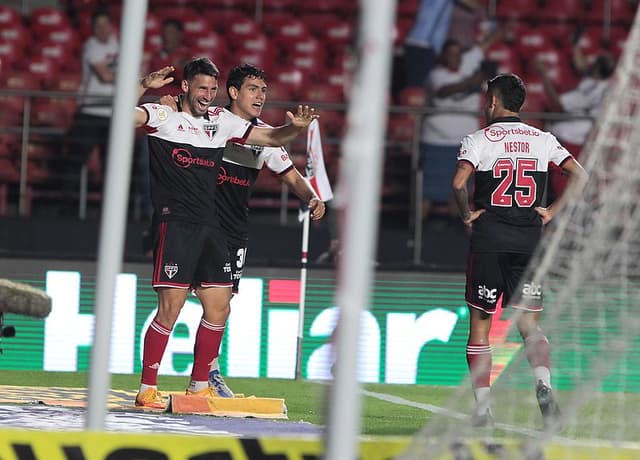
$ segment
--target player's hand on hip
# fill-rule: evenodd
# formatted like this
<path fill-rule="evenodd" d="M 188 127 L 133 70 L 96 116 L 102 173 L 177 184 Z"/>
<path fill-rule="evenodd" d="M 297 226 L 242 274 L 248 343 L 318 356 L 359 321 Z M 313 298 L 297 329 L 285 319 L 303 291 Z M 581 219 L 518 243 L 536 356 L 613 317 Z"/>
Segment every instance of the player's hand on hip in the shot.
<path fill-rule="evenodd" d="M 484 209 L 480 209 L 478 210 L 470 211 L 470 215 L 469 215 L 468 219 L 463 219 L 463 224 L 464 222 L 465 226 L 471 227 L 472 223 L 480 217 L 486 210 Z"/>
<path fill-rule="evenodd" d="M 325 205 L 322 201 L 317 198 L 312 198 L 309 202 L 310 215 L 312 220 L 319 220 L 324 216 L 325 212 Z"/>
<path fill-rule="evenodd" d="M 315 113 L 315 108 L 311 107 L 307 105 L 299 105 L 296 113 L 294 114 L 288 110 L 286 114 L 290 121 L 293 125 L 298 127 L 303 128 L 307 127 L 313 120 L 318 118 L 320 116 Z"/>
<path fill-rule="evenodd" d="M 553 218 L 553 213 L 551 209 L 552 208 L 539 207 L 535 207 L 535 211 L 540 215 L 543 225 L 545 225 L 549 223 Z"/>
<path fill-rule="evenodd" d="M 170 83 L 174 80 L 174 77 L 167 76 L 176 69 L 172 66 L 167 66 L 151 73 L 142 78 L 141 82 L 142 86 L 146 89 L 150 88 L 157 89 L 162 87 Z"/>

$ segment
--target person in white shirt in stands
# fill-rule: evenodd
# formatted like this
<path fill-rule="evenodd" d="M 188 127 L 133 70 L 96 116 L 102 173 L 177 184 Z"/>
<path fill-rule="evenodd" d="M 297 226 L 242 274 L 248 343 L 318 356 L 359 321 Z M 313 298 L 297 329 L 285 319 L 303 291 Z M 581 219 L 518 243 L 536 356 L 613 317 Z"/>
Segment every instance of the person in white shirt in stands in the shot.
<path fill-rule="evenodd" d="M 428 219 L 434 205 L 446 205 L 450 216 L 458 216 L 449 185 L 449 179 L 455 170 L 456 158 L 460 141 L 463 136 L 478 129 L 478 111 L 480 107 L 480 93 L 481 85 L 495 70 L 484 62 L 484 51 L 495 38 L 495 33 L 486 38 L 482 44 L 475 46 L 464 53 L 457 40 L 450 39 L 445 43 L 437 65 L 427 76 L 427 90 L 430 96 L 430 106 L 437 110 L 426 115 L 423 122 L 420 150 L 423 175 L 422 219 Z M 466 109 L 469 113 L 455 113 Z"/>
<path fill-rule="evenodd" d="M 582 118 L 571 118 L 550 123 L 548 130 L 554 134 L 573 156 L 579 158 L 583 145 L 592 129 L 593 121 L 605 97 L 606 92 L 609 86 L 609 79 L 615 68 L 615 61 L 609 53 L 602 53 L 598 55 L 589 62 L 582 53 L 579 46 L 575 46 L 573 52 L 573 66 L 582 76 L 577 86 L 569 91 L 559 94 L 554 85 L 543 62 L 538 59 L 534 60 L 534 66 L 542 79 L 550 111 L 561 112 L 582 116 Z M 552 199 L 561 193 L 566 186 L 568 178 L 561 170 L 555 169 L 550 172 L 550 195 Z"/>
<path fill-rule="evenodd" d="M 79 182 L 80 169 L 87 160 L 95 146 L 99 147 L 103 166 L 106 150 L 112 112 L 112 100 L 115 90 L 115 82 L 119 48 L 118 40 L 112 26 L 111 17 L 106 10 L 99 9 L 94 12 L 91 19 L 93 35 L 84 43 L 82 57 L 82 80 L 79 91 L 78 108 L 74 116 L 73 122 L 66 137 L 66 154 L 62 168 L 63 186 L 71 196 L 76 194 Z"/>

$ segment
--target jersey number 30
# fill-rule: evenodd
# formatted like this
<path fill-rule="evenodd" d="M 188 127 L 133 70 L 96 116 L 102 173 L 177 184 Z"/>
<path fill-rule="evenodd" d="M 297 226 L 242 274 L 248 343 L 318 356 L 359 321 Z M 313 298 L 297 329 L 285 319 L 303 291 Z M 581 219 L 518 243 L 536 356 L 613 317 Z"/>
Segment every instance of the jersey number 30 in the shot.
<path fill-rule="evenodd" d="M 512 207 L 514 200 L 518 207 L 531 207 L 535 202 L 537 185 L 531 174 L 537 170 L 537 160 L 533 159 L 517 159 L 515 166 L 513 160 L 509 158 L 504 158 L 498 160 L 493 167 L 493 177 L 502 179 L 491 196 L 491 205 L 502 207 Z M 515 188 L 512 187 L 515 181 Z"/>

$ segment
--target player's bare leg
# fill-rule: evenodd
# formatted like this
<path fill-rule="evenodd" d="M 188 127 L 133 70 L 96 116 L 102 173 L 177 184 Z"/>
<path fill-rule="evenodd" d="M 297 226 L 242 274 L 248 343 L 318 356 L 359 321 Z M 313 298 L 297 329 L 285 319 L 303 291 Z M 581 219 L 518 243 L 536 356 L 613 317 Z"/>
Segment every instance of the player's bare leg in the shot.
<path fill-rule="evenodd" d="M 483 311 L 469 306 L 470 318 L 470 327 L 466 353 L 476 405 L 476 409 L 471 418 L 471 424 L 474 426 L 491 426 L 493 422 L 490 406 L 490 376 L 492 364 L 492 354 L 489 342 L 489 336 L 492 316 Z"/>
<path fill-rule="evenodd" d="M 145 333 L 143 348 L 143 364 L 140 389 L 136 399 L 136 405 L 146 407 L 161 409 L 166 405 L 157 389 L 157 376 L 161 361 L 174 326 L 180 312 L 186 300 L 187 290 L 174 288 L 157 288 L 158 300 L 158 312 Z"/>
<path fill-rule="evenodd" d="M 196 335 L 196 339 L 194 347 L 194 362 L 189 386 L 187 394 L 209 397 L 218 396 L 209 385 L 209 373 L 212 362 L 218 357 L 220 345 L 229 313 L 229 303 L 231 296 L 231 288 L 211 287 L 209 288 L 197 288 L 197 294 L 203 307 L 204 313 Z"/>
<path fill-rule="evenodd" d="M 539 325 L 540 312 L 531 312 L 525 311 L 519 317 L 517 323 L 520 334 L 524 341 L 526 356 L 534 375 L 536 386 L 536 395 L 543 419 L 545 429 L 550 430 L 558 430 L 560 427 L 560 410 L 553 396 L 551 383 L 550 370 L 550 349 L 549 342 Z"/>

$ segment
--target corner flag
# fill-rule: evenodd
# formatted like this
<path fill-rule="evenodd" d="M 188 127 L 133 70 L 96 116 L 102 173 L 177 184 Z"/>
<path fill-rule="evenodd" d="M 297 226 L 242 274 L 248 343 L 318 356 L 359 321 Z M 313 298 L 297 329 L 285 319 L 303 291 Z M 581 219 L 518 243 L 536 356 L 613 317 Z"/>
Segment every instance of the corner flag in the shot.
<path fill-rule="evenodd" d="M 312 121 L 307 130 L 307 161 L 305 170 L 307 178 L 321 201 L 325 202 L 331 200 L 333 197 L 331 186 L 326 171 L 324 162 L 322 144 L 320 132 L 320 127 L 317 119 Z"/>

